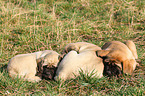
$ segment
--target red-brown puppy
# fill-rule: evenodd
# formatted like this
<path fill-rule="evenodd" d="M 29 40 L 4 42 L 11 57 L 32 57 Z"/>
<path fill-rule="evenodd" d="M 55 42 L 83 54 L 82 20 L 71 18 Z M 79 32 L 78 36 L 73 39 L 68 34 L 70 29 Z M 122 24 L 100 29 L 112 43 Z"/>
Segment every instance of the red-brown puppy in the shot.
<path fill-rule="evenodd" d="M 118 41 L 113 41 L 105 43 L 102 47 L 102 50 L 97 51 L 98 56 L 102 57 L 106 57 L 105 58 L 106 63 L 107 61 L 111 62 L 110 61 L 112 62 L 113 61 L 117 62 L 117 65 L 122 69 L 124 73 L 131 74 L 133 74 L 131 73 L 135 70 L 137 63 L 135 59 L 136 58 L 137 58 L 136 48 L 134 43 L 131 41 L 126 41 L 127 46 L 126 44 L 125 46 L 125 44 Z M 119 62 L 121 63 L 118 63 Z"/>

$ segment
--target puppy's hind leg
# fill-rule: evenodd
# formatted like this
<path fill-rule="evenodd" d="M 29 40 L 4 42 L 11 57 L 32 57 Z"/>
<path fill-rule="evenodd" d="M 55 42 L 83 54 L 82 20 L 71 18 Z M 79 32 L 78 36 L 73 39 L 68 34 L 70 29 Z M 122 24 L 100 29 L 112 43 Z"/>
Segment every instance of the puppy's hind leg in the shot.
<path fill-rule="evenodd" d="M 37 82 L 41 80 L 41 78 L 37 76 L 35 76 L 35 73 L 30 73 L 26 74 L 22 72 L 19 73 L 19 74 L 14 70 L 10 70 L 9 72 L 9 76 L 13 78 L 19 78 L 32 82 Z"/>
<path fill-rule="evenodd" d="M 10 69 L 12 70 L 8 70 L 8 73 L 10 77 L 15 78 L 19 75 L 18 74 L 15 70 Z"/>
<path fill-rule="evenodd" d="M 133 41 L 129 40 L 128 39 L 125 43 L 126 45 L 130 50 L 135 58 L 135 59 L 139 59 L 138 58 L 136 47 Z"/>

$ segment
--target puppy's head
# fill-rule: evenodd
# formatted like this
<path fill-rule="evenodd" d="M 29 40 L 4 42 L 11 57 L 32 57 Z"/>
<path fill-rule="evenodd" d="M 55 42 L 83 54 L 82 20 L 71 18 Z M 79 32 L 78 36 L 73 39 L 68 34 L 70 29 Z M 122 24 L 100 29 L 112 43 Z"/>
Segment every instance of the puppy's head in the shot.
<path fill-rule="evenodd" d="M 38 65 L 37 64 L 38 68 L 37 66 L 38 69 L 37 74 L 39 77 L 40 75 L 42 79 L 51 80 L 54 78 L 56 71 L 58 62 L 62 59 L 61 55 L 52 53 L 50 54 L 48 54 L 45 56 L 36 60 Z"/>
<path fill-rule="evenodd" d="M 111 62 L 111 63 L 115 61 L 115 63 L 114 64 L 121 68 L 124 74 L 125 73 L 130 74 L 131 75 L 137 64 L 138 63 L 134 60 L 136 59 L 126 59 L 125 56 L 124 56 L 120 53 L 118 52 L 120 51 L 112 50 L 114 51 L 106 50 L 99 50 L 95 53 L 102 58 L 103 58 L 105 64 L 106 63 Z"/>
<path fill-rule="evenodd" d="M 53 66 L 43 66 L 42 79 L 49 80 L 53 80 L 56 73 L 57 67 Z"/>
<path fill-rule="evenodd" d="M 104 59 L 103 57 L 104 69 L 103 74 L 106 76 L 112 77 L 113 76 L 117 76 L 118 77 L 122 75 L 122 70 L 121 63 L 118 61 L 117 61 L 114 59 L 109 58 L 105 57 Z"/>
<path fill-rule="evenodd" d="M 42 60 L 44 58 L 41 58 L 41 60 L 39 58 L 40 62 L 38 63 L 37 70 L 37 74 L 35 74 L 43 79 L 48 80 L 53 80 L 57 69 L 57 67 L 52 65 L 46 65 L 40 64 L 44 62 L 44 60 Z"/>
<path fill-rule="evenodd" d="M 57 67 L 57 65 L 59 61 L 60 57 L 61 58 L 59 54 L 55 53 L 50 53 L 46 55 L 45 56 L 40 58 L 36 60 L 37 64 L 37 71 L 38 73 L 42 73 L 43 69 L 43 66 L 53 66 Z"/>
<path fill-rule="evenodd" d="M 122 69 L 121 62 L 107 55 L 110 53 L 110 50 L 99 50 L 97 51 L 96 52 L 97 56 L 101 57 L 103 59 L 104 69 L 103 74 L 106 76 L 112 77 L 113 76 L 121 76 L 122 74 Z"/>

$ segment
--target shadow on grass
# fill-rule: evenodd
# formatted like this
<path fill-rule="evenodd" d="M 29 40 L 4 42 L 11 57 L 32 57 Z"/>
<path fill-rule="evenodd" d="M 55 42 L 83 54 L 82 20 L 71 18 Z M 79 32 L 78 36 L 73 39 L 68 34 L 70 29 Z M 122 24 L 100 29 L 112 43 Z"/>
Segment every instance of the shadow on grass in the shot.
<path fill-rule="evenodd" d="M 0 71 L 1 73 L 5 71 L 7 71 L 7 65 L 0 65 Z"/>

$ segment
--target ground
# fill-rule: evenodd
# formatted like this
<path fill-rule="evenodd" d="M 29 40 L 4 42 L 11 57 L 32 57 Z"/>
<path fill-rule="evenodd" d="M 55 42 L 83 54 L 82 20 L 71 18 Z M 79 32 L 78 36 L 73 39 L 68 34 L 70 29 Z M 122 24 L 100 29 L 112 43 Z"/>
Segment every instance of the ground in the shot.
<path fill-rule="evenodd" d="M 134 0 L 136 1 L 128 0 L 69 0 L 7 0 L 1 0 L 0 3 L 0 53 L 0 94 L 3 95 L 67 95 L 145 95 L 145 56 L 145 4 L 144 0 Z M 136 45 L 140 63 L 140 67 L 136 68 L 132 76 L 124 76 L 120 78 L 115 77 L 111 78 L 104 77 L 100 79 L 91 76 L 85 75 L 80 71 L 80 76 L 73 80 L 74 79 L 63 82 L 59 81 L 42 80 L 40 83 L 33 83 L 21 80 L 22 79 L 13 79 L 9 77 L 6 69 L 9 59 L 18 54 L 29 53 L 42 50 L 54 50 L 60 54 L 66 44 L 75 42 L 79 42 L 83 41 L 95 44 L 101 47 L 105 42 L 111 41 L 115 41 L 115 40 L 123 42 L 126 40 L 132 40 Z"/>

